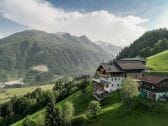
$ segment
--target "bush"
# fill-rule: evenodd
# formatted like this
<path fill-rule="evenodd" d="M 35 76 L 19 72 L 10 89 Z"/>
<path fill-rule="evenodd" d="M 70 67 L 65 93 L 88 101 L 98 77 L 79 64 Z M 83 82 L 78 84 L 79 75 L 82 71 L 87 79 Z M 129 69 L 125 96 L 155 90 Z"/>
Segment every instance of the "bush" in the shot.
<path fill-rule="evenodd" d="M 90 102 L 88 107 L 89 111 L 91 114 L 96 115 L 100 112 L 101 108 L 100 103 L 97 101 L 94 100 Z"/>
<path fill-rule="evenodd" d="M 63 117 L 63 119 L 65 124 L 71 124 L 72 116 L 73 118 L 74 114 L 75 110 L 72 102 L 69 102 L 67 101 L 64 106 Z"/>

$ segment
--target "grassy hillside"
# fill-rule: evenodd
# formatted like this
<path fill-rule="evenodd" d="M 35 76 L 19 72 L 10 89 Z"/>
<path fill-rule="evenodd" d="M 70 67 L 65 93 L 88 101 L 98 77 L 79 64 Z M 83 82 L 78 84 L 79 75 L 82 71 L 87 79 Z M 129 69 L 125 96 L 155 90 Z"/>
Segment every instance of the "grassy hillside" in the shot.
<path fill-rule="evenodd" d="M 54 85 L 53 84 L 49 84 L 49 85 L 34 86 L 19 88 L 15 88 L 3 89 L 3 92 L 1 88 L 0 92 L 1 90 L 0 95 L 0 103 L 3 103 L 10 100 L 10 99 L 16 95 L 17 96 L 21 96 L 28 93 L 28 92 L 32 92 L 33 91 L 37 88 L 40 88 L 45 91 L 47 90 L 51 90 L 52 89 Z"/>
<path fill-rule="evenodd" d="M 68 99 L 68 101 L 72 101 L 74 105 L 76 111 L 75 116 L 73 120 L 73 126 L 113 126 L 111 125 L 118 126 L 167 126 L 168 122 L 168 116 L 167 118 L 168 112 L 168 104 L 166 103 L 158 103 L 144 99 L 139 98 L 136 103 L 135 108 L 131 111 L 133 112 L 128 112 L 128 110 L 126 106 L 122 104 L 121 100 L 120 99 L 120 95 L 119 91 L 112 93 L 111 96 L 101 101 L 102 109 L 100 113 L 96 116 L 92 117 L 94 116 L 89 115 L 87 109 L 89 102 L 93 99 L 92 94 L 92 90 L 90 86 L 85 94 L 83 94 L 79 91 L 74 94 L 70 96 L 66 99 L 56 104 L 59 105 L 63 105 Z M 42 110 L 29 116 L 31 117 L 35 120 L 39 122 L 43 122 L 44 120 L 44 115 L 45 109 L 42 109 Z M 22 119 L 11 126 L 22 126 L 24 119 Z"/>
<path fill-rule="evenodd" d="M 160 71 L 165 72 L 163 71 L 167 72 L 166 71 L 168 72 L 168 50 L 162 52 L 147 58 L 147 66 L 153 70 L 151 71 L 159 71 L 162 72 Z"/>
<path fill-rule="evenodd" d="M 82 113 L 86 111 L 89 103 L 92 99 L 94 99 L 92 95 L 92 88 L 90 85 L 87 90 L 86 94 L 81 93 L 81 91 L 79 91 L 73 94 L 64 100 L 58 103 L 57 104 L 57 105 L 61 105 L 61 106 L 67 101 L 71 101 L 74 105 L 75 111 L 75 115 L 77 116 Z M 44 116 L 45 108 L 29 116 L 31 117 L 35 120 L 38 121 L 39 121 L 39 120 L 43 122 Z M 10 126 L 22 126 L 22 124 L 25 118 L 21 120 Z"/>

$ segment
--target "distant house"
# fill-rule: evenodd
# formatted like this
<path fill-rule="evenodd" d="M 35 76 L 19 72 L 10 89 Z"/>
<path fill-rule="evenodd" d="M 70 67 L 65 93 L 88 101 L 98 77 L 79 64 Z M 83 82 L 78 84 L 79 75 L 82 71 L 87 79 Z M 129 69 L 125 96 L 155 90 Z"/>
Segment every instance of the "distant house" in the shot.
<path fill-rule="evenodd" d="M 7 82 L 4 84 L 4 88 L 19 88 L 24 86 L 24 82 L 23 84 L 22 80 L 16 80 L 14 81 Z"/>
<path fill-rule="evenodd" d="M 141 58 L 135 60 L 134 58 L 129 58 L 129 60 L 127 59 L 121 59 L 123 60 L 115 61 L 115 60 L 108 63 L 104 63 L 100 64 L 96 71 L 95 77 L 93 80 L 94 88 L 93 95 L 98 99 L 100 99 L 106 96 L 111 92 L 121 88 L 122 86 L 122 80 L 128 76 L 136 80 L 139 80 L 139 78 L 142 78 L 143 74 L 144 73 L 146 69 L 145 64 L 145 62 L 140 59 Z"/>
<path fill-rule="evenodd" d="M 147 98 L 152 99 L 157 101 L 159 100 L 164 101 L 166 100 L 167 102 L 168 98 L 168 78 L 166 77 L 157 76 L 153 76 L 149 75 L 151 76 L 146 76 L 142 77 L 142 83 L 140 87 L 141 87 L 141 94 L 142 96 L 146 96 Z"/>

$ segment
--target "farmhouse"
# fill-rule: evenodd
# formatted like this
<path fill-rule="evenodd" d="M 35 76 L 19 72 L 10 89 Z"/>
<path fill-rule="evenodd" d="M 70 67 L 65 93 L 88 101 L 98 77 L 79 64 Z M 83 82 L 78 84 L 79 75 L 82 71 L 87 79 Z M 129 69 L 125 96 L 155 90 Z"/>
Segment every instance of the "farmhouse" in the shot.
<path fill-rule="evenodd" d="M 98 99 L 100 99 L 106 96 L 111 92 L 121 88 L 122 80 L 126 77 L 131 77 L 131 78 L 136 80 L 139 81 L 140 77 L 141 79 L 146 69 L 144 59 L 143 61 L 140 57 L 139 59 L 129 58 L 129 61 L 128 59 L 124 59 L 117 61 L 114 60 L 109 62 L 110 63 L 103 63 L 97 68 L 96 72 L 95 77 L 93 80 L 94 88 L 93 95 Z"/>
<path fill-rule="evenodd" d="M 153 76 L 149 75 L 151 76 L 146 76 L 142 77 L 141 91 L 141 95 L 146 97 L 150 99 L 152 99 L 158 101 L 158 100 L 163 101 L 167 101 L 168 99 L 168 78 L 166 77 L 157 76 Z"/>

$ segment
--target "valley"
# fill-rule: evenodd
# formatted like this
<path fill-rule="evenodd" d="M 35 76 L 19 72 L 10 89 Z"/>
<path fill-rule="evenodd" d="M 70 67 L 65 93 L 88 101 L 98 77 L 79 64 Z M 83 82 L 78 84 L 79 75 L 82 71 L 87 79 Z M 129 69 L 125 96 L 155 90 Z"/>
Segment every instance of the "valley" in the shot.
<path fill-rule="evenodd" d="M 15 96 L 20 97 L 18 96 L 22 96 L 28 93 L 30 93 L 35 90 L 35 89 L 40 88 L 44 91 L 50 90 L 52 89 L 54 85 L 53 84 L 49 84 L 47 85 L 37 85 L 24 87 L 18 88 L 14 88 L 0 89 L 0 104 L 1 104 L 10 100 Z"/>
<path fill-rule="evenodd" d="M 62 116 L 69 116 L 65 112 L 65 110 L 69 112 L 71 110 L 66 108 L 68 103 L 74 112 L 70 118 L 69 123 L 73 126 L 103 126 L 101 125 L 109 126 L 113 125 L 120 126 L 134 126 L 132 125 L 141 126 L 167 126 L 168 104 L 166 100 L 167 82 L 168 71 L 167 66 L 168 53 L 167 48 L 167 40 L 157 40 L 150 48 L 150 54 L 142 49 L 144 48 L 139 49 L 136 44 L 140 44 L 138 39 L 127 49 L 122 49 L 119 47 L 101 42 L 96 44 L 84 36 L 77 37 L 67 33 L 55 34 L 34 30 L 29 30 L 14 34 L 10 36 L 0 40 L 0 47 L 1 51 L 0 56 L 1 61 L 0 64 L 0 77 L 1 82 L 0 97 L 0 110 L 1 116 L 0 121 L 0 125 L 23 126 L 31 124 L 35 126 L 39 125 L 44 126 L 45 124 L 48 107 L 54 107 L 53 112 L 57 107 L 61 107 Z M 140 87 L 135 87 L 137 90 L 137 95 L 132 98 L 132 105 L 131 110 L 123 100 L 122 92 L 123 88 L 123 82 L 128 79 L 134 87 L 137 82 Z M 89 109 L 91 102 L 96 103 L 100 109 L 95 115 Z M 144 34 L 140 39 L 146 39 L 146 34 L 152 37 L 154 33 L 158 34 L 158 31 L 152 31 Z M 134 49 L 131 53 L 132 48 L 137 48 L 135 57 L 134 55 Z M 154 92 L 156 89 L 163 93 Z M 165 30 L 158 29 L 165 34 Z M 62 117 L 60 117 L 62 121 L 67 121 Z M 164 44 L 166 48 L 162 48 Z M 142 58 L 142 53 L 145 58 Z M 125 93 L 130 93 L 129 91 Z"/>

